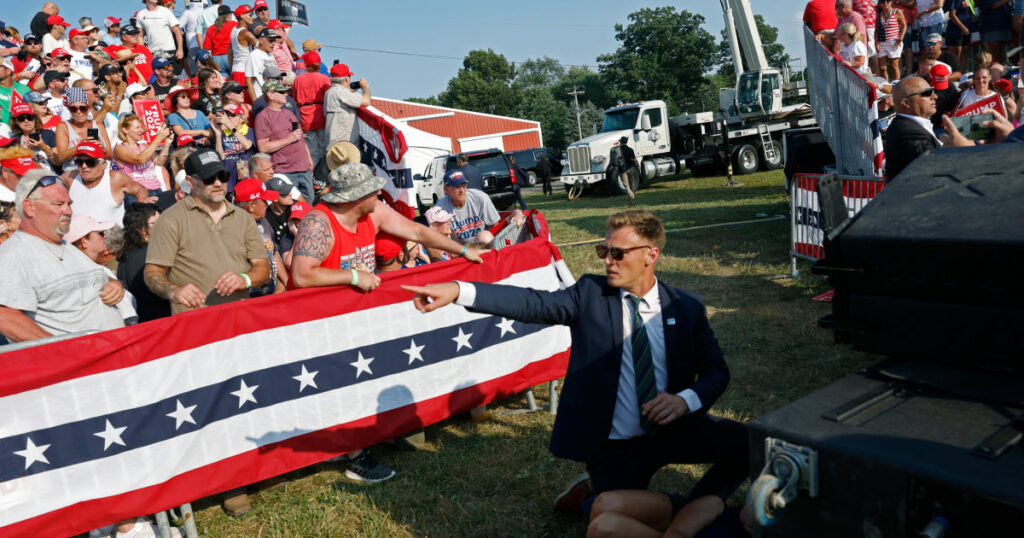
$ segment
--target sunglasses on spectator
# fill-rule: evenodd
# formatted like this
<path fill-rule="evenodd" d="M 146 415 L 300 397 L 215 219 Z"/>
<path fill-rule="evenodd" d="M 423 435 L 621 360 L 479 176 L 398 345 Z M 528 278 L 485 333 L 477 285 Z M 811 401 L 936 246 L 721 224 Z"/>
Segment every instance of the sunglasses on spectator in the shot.
<path fill-rule="evenodd" d="M 16 122 L 32 121 L 36 120 L 34 115 L 29 115 L 25 114 L 27 115 L 22 115 L 18 116 L 15 118 Z"/>
<path fill-rule="evenodd" d="M 28 193 L 25 199 L 29 198 L 34 191 L 40 188 L 44 188 L 55 184 L 62 180 L 57 176 L 52 175 L 48 176 L 45 176 L 39 179 Z"/>
<path fill-rule="evenodd" d="M 84 166 L 90 168 L 96 167 L 99 163 L 101 159 L 91 158 L 75 158 L 74 161 L 76 165 L 80 167 Z"/>
<path fill-rule="evenodd" d="M 929 42 L 925 42 L 925 46 L 934 46 L 939 45 L 939 42 L 937 41 L 927 41 Z"/>
<path fill-rule="evenodd" d="M 622 249 L 623 248 L 610 248 L 604 245 L 597 245 L 595 248 L 597 254 L 599 258 L 604 259 L 609 255 L 616 261 L 621 261 L 627 253 L 631 252 L 631 251 L 643 248 L 654 248 L 651 246 L 639 246 Z"/>
<path fill-rule="evenodd" d="M 908 94 L 905 98 L 911 98 L 915 96 L 920 96 L 926 98 L 930 97 L 935 93 L 935 89 L 931 87 L 917 92 Z"/>
<path fill-rule="evenodd" d="M 228 176 L 226 172 L 218 172 L 218 173 L 208 178 L 201 180 L 206 185 L 212 185 L 216 182 L 219 181 L 224 184 L 227 184 L 228 180 Z"/>
<path fill-rule="evenodd" d="M 67 108 L 70 112 L 75 113 L 86 113 L 89 109 L 88 105 L 74 106 L 69 105 Z"/>

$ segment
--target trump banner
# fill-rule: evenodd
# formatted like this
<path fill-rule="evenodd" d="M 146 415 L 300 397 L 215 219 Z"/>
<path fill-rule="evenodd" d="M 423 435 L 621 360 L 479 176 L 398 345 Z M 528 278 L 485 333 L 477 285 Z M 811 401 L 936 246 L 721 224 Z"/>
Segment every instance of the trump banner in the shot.
<path fill-rule="evenodd" d="M 1006 110 L 1002 96 L 998 92 L 994 92 L 989 96 L 978 100 L 971 104 L 957 109 L 954 114 L 954 117 L 971 116 L 982 114 L 992 110 L 996 110 L 1005 117 L 1007 116 Z"/>
<path fill-rule="evenodd" d="M 147 144 L 151 143 L 164 125 L 164 119 L 161 100 L 137 100 L 133 102 L 134 113 L 141 119 L 144 129 L 143 138 Z"/>
<path fill-rule="evenodd" d="M 557 291 L 573 282 L 549 236 L 542 215 L 533 212 L 528 220 L 531 240 L 485 254 L 483 265 L 454 260 L 383 274 L 381 287 L 364 294 L 347 287 L 306 289 L 224 305 L 213 306 L 138 325 L 5 353 L 0 360 L 0 507 L 0 536 L 73 535 L 130 517 L 148 514 L 286 473 L 399 435 L 565 375 L 571 341 L 567 327 L 525 323 L 471 312 L 455 305 L 424 316 L 413 308 L 410 294 L 398 286 L 462 279 Z"/>

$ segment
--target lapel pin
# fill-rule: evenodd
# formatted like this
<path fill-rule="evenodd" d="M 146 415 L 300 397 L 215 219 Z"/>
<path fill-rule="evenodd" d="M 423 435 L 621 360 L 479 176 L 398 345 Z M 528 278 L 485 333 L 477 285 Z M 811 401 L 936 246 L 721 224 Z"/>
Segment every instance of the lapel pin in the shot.
<path fill-rule="evenodd" d="M 668 318 L 667 321 L 667 325 L 675 325 L 676 321 L 675 322 L 675 318 Z"/>

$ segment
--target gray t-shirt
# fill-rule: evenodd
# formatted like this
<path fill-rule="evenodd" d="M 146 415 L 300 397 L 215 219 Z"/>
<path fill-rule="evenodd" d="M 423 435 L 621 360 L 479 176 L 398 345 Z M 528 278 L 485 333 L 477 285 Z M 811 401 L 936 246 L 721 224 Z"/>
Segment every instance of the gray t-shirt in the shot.
<path fill-rule="evenodd" d="M 123 327 L 124 322 L 116 307 L 104 305 L 99 295 L 109 279 L 102 266 L 98 265 L 77 248 L 67 243 L 57 246 L 19 230 L 0 246 L 0 305 L 20 310 L 45 330 L 56 335 L 88 330 L 103 331 Z"/>
<path fill-rule="evenodd" d="M 340 141 L 348 141 L 358 146 L 358 134 L 356 120 L 356 115 L 362 101 L 362 95 L 353 91 L 341 84 L 333 84 L 324 95 L 324 111 L 329 142 L 328 147 Z"/>
<path fill-rule="evenodd" d="M 500 217 L 495 207 L 488 196 L 481 191 L 474 189 L 467 189 L 465 204 L 460 208 L 455 208 L 449 196 L 445 196 L 436 204 L 454 216 L 451 220 L 452 234 L 452 239 L 464 244 L 473 242 L 479 232 L 489 228 L 499 221 Z"/>

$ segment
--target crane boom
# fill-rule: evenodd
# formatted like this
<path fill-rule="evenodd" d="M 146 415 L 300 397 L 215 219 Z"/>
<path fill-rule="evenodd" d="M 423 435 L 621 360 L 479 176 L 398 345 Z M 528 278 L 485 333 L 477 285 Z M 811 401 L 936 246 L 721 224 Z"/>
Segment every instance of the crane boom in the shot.
<path fill-rule="evenodd" d="M 754 16 L 748 0 L 720 0 L 724 13 L 725 23 L 737 76 L 740 77 L 743 73 L 770 69 L 766 59 Z"/>

